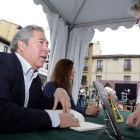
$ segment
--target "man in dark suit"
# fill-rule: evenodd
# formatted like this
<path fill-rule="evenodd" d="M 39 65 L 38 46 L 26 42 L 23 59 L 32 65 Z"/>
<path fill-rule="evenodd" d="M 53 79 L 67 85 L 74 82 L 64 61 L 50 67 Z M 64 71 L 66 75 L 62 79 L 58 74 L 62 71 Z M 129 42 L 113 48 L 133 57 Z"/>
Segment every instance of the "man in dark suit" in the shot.
<path fill-rule="evenodd" d="M 63 128 L 73 126 L 79 126 L 79 122 L 78 119 L 74 118 L 73 114 L 68 113 L 71 107 L 69 98 L 63 89 L 59 88 L 55 93 L 55 95 L 50 98 L 44 95 L 41 86 L 41 81 L 38 75 L 37 69 L 43 66 L 49 50 L 48 47 L 48 42 L 45 36 L 42 28 L 34 25 L 29 25 L 20 30 L 14 37 L 12 41 L 10 46 L 12 54 L 4 53 L 0 53 L 0 133 L 8 133 L 27 132 L 34 131 L 47 130 L 58 127 Z M 60 102 L 65 113 L 59 114 L 55 112 L 45 112 L 44 109 L 56 109 L 59 101 Z"/>

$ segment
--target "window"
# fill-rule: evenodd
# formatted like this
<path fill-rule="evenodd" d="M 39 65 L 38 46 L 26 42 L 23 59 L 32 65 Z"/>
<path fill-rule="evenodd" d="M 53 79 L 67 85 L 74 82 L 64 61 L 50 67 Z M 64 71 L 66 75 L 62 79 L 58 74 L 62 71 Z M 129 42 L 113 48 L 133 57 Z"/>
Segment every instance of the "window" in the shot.
<path fill-rule="evenodd" d="M 8 51 L 8 47 L 4 46 L 4 52 L 7 52 Z"/>
<path fill-rule="evenodd" d="M 82 80 L 81 83 L 82 85 L 86 85 L 86 84 L 87 80 L 86 82 L 87 76 L 82 76 Z"/>
<path fill-rule="evenodd" d="M 101 80 L 102 80 L 102 76 L 96 76 L 96 81 L 100 82 L 98 81 Z"/>
<path fill-rule="evenodd" d="M 45 67 L 47 68 L 44 68 L 48 70 L 48 67 L 49 63 L 47 61 Z"/>
<path fill-rule="evenodd" d="M 88 62 L 84 62 L 83 69 L 83 71 L 88 71 Z"/>
<path fill-rule="evenodd" d="M 89 46 L 87 46 L 85 50 L 85 58 L 89 58 Z"/>
<path fill-rule="evenodd" d="M 43 67 L 47 70 L 48 70 L 49 62 L 45 61 Z"/>
<path fill-rule="evenodd" d="M 97 70 L 102 70 L 103 65 L 103 61 L 102 60 L 98 60 L 97 63 Z"/>
<path fill-rule="evenodd" d="M 131 81 L 131 77 L 129 76 L 124 76 L 124 81 Z"/>
<path fill-rule="evenodd" d="M 46 68 L 48 71 L 48 64 L 46 64 Z"/>
<path fill-rule="evenodd" d="M 124 65 L 124 70 L 131 70 L 131 60 L 125 60 Z"/>

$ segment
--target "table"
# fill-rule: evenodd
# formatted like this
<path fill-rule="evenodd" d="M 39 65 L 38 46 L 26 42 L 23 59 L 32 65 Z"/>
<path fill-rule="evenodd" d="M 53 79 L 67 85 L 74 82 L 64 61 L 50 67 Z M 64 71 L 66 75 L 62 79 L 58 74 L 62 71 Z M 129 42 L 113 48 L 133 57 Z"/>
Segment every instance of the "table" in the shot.
<path fill-rule="evenodd" d="M 101 130 L 85 131 L 81 132 L 69 129 L 70 128 L 66 128 L 64 129 L 56 129 L 48 131 L 40 132 L 21 133 L 17 134 L 0 134 L 0 140 L 47 140 L 45 139 L 54 140 L 95 140 L 95 138 L 97 135 Z M 136 128 L 130 128 L 124 124 L 126 123 L 124 122 L 122 123 L 118 123 L 120 129 L 124 134 L 125 140 L 140 140 L 140 127 Z M 104 114 L 102 109 L 101 108 L 100 114 L 97 116 L 96 117 L 92 116 L 93 117 L 86 116 L 85 119 L 87 122 L 91 122 L 99 124 L 105 124 L 104 121 Z M 105 131 L 100 137 L 98 140 L 112 140 Z M 131 112 L 129 112 L 121 111 L 121 114 L 126 122 L 127 116 L 131 114 Z"/>

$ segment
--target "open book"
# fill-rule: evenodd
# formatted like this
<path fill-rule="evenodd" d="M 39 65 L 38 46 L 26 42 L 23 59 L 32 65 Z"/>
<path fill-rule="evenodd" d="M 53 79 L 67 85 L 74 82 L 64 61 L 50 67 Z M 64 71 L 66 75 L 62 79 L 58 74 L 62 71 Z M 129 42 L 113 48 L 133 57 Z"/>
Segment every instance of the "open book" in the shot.
<path fill-rule="evenodd" d="M 93 123 L 87 122 L 85 122 L 84 116 L 80 113 L 71 109 L 70 112 L 71 113 L 73 113 L 75 118 L 79 118 L 78 119 L 80 123 L 80 127 L 70 127 L 71 129 L 79 131 L 85 131 L 92 130 L 101 129 L 106 125 L 101 125 Z M 63 113 L 63 110 L 55 110 L 55 112 L 59 113 Z M 54 110 L 45 110 L 47 112 L 52 111 Z"/>

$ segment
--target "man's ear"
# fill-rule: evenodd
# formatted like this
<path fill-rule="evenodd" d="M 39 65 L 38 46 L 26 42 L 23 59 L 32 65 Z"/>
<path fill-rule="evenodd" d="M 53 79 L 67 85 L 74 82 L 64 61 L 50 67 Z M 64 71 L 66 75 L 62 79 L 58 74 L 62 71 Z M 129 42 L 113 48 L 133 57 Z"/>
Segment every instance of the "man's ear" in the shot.
<path fill-rule="evenodd" d="M 18 40 L 17 45 L 18 43 L 18 48 L 22 53 L 23 51 L 25 46 L 25 42 L 21 40 Z"/>

